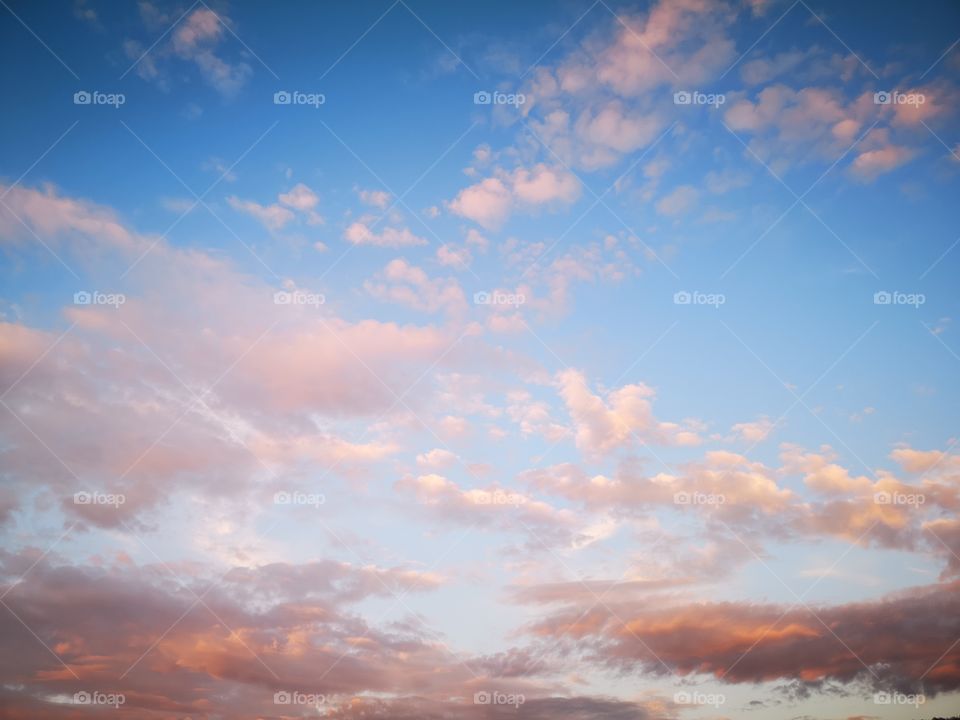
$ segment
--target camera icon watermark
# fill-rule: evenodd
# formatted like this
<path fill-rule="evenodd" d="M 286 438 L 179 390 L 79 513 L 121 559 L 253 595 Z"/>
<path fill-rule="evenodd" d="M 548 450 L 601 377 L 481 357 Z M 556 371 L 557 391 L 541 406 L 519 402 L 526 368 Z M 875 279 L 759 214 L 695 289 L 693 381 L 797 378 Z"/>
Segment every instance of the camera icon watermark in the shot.
<path fill-rule="evenodd" d="M 126 102 L 125 94 L 121 93 L 106 93 L 99 91 L 90 91 L 82 90 L 73 93 L 73 104 L 78 105 L 111 106 L 117 109 Z"/>
<path fill-rule="evenodd" d="M 675 105 L 709 105 L 718 108 L 726 102 L 725 94 L 717 93 L 705 93 L 695 90 L 693 91 L 678 91 L 673 94 L 673 101 Z"/>
<path fill-rule="evenodd" d="M 874 703 L 880 705 L 911 705 L 917 708 L 921 705 L 925 704 L 926 699 L 924 694 L 907 694 L 896 691 L 891 693 L 885 692 L 879 692 L 874 694 L 873 699 Z"/>
<path fill-rule="evenodd" d="M 874 93 L 873 100 L 875 105 L 911 105 L 915 107 L 925 104 L 926 100 L 925 95 L 921 93 L 906 93 L 895 91 L 879 91 Z"/>
<path fill-rule="evenodd" d="M 522 93 L 506 93 L 498 91 L 488 91 L 482 90 L 474 93 L 473 99 L 475 105 L 509 105 L 518 108 L 526 103 L 526 95 Z"/>
<path fill-rule="evenodd" d="M 476 505 L 492 505 L 519 506 L 527 502 L 527 497 L 518 493 L 507 492 L 499 489 L 493 491 L 479 490 L 470 491 L 470 497 Z"/>
<path fill-rule="evenodd" d="M 674 494 L 674 503 L 680 505 L 697 505 L 716 506 L 725 504 L 726 500 L 725 495 L 699 492 L 690 492 L 682 491 Z"/>
<path fill-rule="evenodd" d="M 919 493 L 887 492 L 884 491 L 875 493 L 874 498 L 875 504 L 882 505 L 906 506 L 919 507 L 925 504 L 925 494 Z"/>
<path fill-rule="evenodd" d="M 301 105 L 310 106 L 317 109 L 326 103 L 326 96 L 322 93 L 309 93 L 296 90 L 291 91 L 281 90 L 273 93 L 273 104 L 278 105 L 292 105 L 297 106 Z"/>
<path fill-rule="evenodd" d="M 496 305 L 513 306 L 518 307 L 526 302 L 525 294 L 508 293 L 496 290 L 492 292 L 482 291 L 474 293 L 473 298 L 474 304 L 479 305 Z"/>
<path fill-rule="evenodd" d="M 106 505 L 118 508 L 126 502 L 125 494 L 106 493 L 98 491 L 81 491 L 74 494 L 72 502 L 76 505 Z"/>
<path fill-rule="evenodd" d="M 516 708 L 525 703 L 525 695 L 517 693 L 505 693 L 497 691 L 480 691 L 475 693 L 473 701 L 475 705 L 485 705 L 512 706 Z"/>
<path fill-rule="evenodd" d="M 726 703 L 725 695 L 718 693 L 705 693 L 698 691 L 680 691 L 674 694 L 674 702 L 679 705 L 687 705 L 710 706 L 717 708 Z"/>
<path fill-rule="evenodd" d="M 908 293 L 897 291 L 876 291 L 873 296 L 873 303 L 876 305 L 903 305 L 912 306 L 916 309 L 926 303 L 926 296 L 921 293 Z"/>
<path fill-rule="evenodd" d="M 286 505 L 309 506 L 317 508 L 326 503 L 325 495 L 318 493 L 306 493 L 299 491 L 281 491 L 274 494 L 274 505 Z"/>
<path fill-rule="evenodd" d="M 126 298 L 124 294 L 118 293 L 105 293 L 98 291 L 79 291 L 74 293 L 72 302 L 76 305 L 106 305 L 118 308 L 126 302 Z"/>
<path fill-rule="evenodd" d="M 107 693 L 99 691 L 79 691 L 74 694 L 72 699 L 73 704 L 86 706 L 90 705 L 107 706 L 118 708 L 125 703 L 125 695 L 121 693 Z"/>
<path fill-rule="evenodd" d="M 325 295 L 297 290 L 295 291 L 278 291 L 274 293 L 273 298 L 274 305 L 300 305 L 318 307 L 325 304 Z"/>
<path fill-rule="evenodd" d="M 273 700 L 275 705 L 286 705 L 311 706 L 318 708 L 326 703 L 327 699 L 324 694 L 314 693 L 306 693 L 298 691 L 278 691 L 274 693 Z"/>
<path fill-rule="evenodd" d="M 712 306 L 717 309 L 726 302 L 726 298 L 724 294 L 718 293 L 706 293 L 698 291 L 687 291 L 683 290 L 674 293 L 673 298 L 673 303 L 677 305 L 703 305 Z"/>

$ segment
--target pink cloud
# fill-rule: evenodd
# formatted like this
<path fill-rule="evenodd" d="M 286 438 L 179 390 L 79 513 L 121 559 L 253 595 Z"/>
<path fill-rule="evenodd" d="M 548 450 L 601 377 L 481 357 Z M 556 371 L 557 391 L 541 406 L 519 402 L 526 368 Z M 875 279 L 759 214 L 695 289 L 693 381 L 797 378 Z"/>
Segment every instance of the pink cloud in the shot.
<path fill-rule="evenodd" d="M 577 447 L 592 455 L 599 455 L 646 440 L 662 443 L 673 443 L 686 444 L 699 442 L 696 434 L 675 424 L 658 422 L 653 416 L 652 401 L 655 391 L 642 383 L 625 385 L 607 393 L 605 399 L 591 392 L 582 373 L 572 369 L 559 372 L 556 379 L 559 392 L 574 423 Z"/>
<path fill-rule="evenodd" d="M 424 245 L 429 242 L 425 239 L 416 235 L 407 228 L 386 227 L 378 233 L 373 230 L 370 223 L 366 221 L 358 221 L 351 224 L 344 233 L 344 238 L 355 245 L 364 245 L 394 248 Z"/>
<path fill-rule="evenodd" d="M 499 178 L 487 178 L 479 183 L 461 190 L 455 199 L 449 202 L 448 206 L 451 212 L 471 220 L 488 229 L 498 229 L 510 214 L 512 203 L 511 193 Z"/>
<path fill-rule="evenodd" d="M 466 312 L 467 306 L 466 297 L 459 283 L 454 278 L 430 278 L 424 270 L 410 264 L 402 259 L 395 259 L 389 263 L 375 279 L 366 281 L 363 286 L 370 294 L 379 299 L 400 304 L 419 310 L 432 313 L 442 312 L 454 315 L 461 315 Z"/>
<path fill-rule="evenodd" d="M 910 161 L 916 153 L 910 148 L 894 145 L 887 145 L 887 146 L 862 152 L 858 154 L 851 165 L 851 170 L 854 175 L 864 181 L 872 181 L 882 174 L 889 172 Z"/>

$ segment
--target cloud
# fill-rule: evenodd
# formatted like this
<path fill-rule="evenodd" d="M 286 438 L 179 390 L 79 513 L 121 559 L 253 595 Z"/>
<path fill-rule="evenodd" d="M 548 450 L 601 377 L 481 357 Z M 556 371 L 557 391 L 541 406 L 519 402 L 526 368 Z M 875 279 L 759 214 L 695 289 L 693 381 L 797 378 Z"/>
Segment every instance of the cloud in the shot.
<path fill-rule="evenodd" d="M 407 228 L 385 227 L 379 234 L 373 230 L 369 220 L 361 220 L 351 224 L 344 232 L 344 239 L 355 245 L 364 245 L 394 248 L 424 245 L 428 243 L 426 239 L 416 235 Z"/>
<path fill-rule="evenodd" d="M 357 193 L 363 203 L 381 209 L 385 209 L 389 206 L 392 195 L 386 191 L 375 190 L 357 189 Z"/>
<path fill-rule="evenodd" d="M 432 279 L 420 268 L 412 265 L 402 259 L 397 259 L 390 262 L 376 278 L 365 282 L 364 287 L 370 294 L 381 300 L 392 302 L 430 313 L 443 312 L 455 315 L 462 315 L 467 307 L 465 294 L 457 281 L 451 278 L 443 279 Z"/>
<path fill-rule="evenodd" d="M 540 163 L 529 168 L 519 167 L 511 172 L 500 171 L 496 177 L 487 178 L 460 191 L 456 198 L 448 203 L 448 207 L 453 213 L 472 220 L 487 229 L 499 229 L 515 209 L 530 211 L 541 205 L 568 204 L 575 202 L 581 194 L 580 181 L 569 171 Z"/>
<path fill-rule="evenodd" d="M 796 679 L 811 684 L 833 681 L 849 684 L 861 683 L 872 688 L 925 693 L 929 696 L 960 689 L 960 649 L 949 644 L 960 632 L 960 587 L 956 583 L 909 589 L 877 601 L 821 606 L 811 609 L 745 602 L 703 603 L 665 608 L 620 605 L 616 615 L 606 607 L 594 605 L 577 625 L 571 624 L 581 611 L 576 606 L 534 626 L 534 634 L 555 638 L 565 634 L 589 645 L 593 662 L 631 672 L 641 669 L 649 673 L 709 674 L 727 683 L 754 683 Z"/>
<path fill-rule="evenodd" d="M 289 223 L 295 219 L 294 212 L 278 204 L 262 205 L 254 201 L 241 199 L 235 196 L 228 196 L 227 201 L 231 207 L 238 211 L 244 212 L 255 218 L 271 231 L 280 231 Z"/>
<path fill-rule="evenodd" d="M 469 703 L 410 698 L 384 700 L 369 698 L 358 698 L 347 707 L 340 708 L 327 716 L 334 720 L 449 720 L 454 717 L 469 720 L 506 720 L 511 717 L 520 720 L 650 720 L 661 717 L 664 702 L 644 702 L 603 697 L 578 696 L 560 697 L 526 697 L 525 702 L 517 707 L 510 705 L 474 705 L 471 695 Z M 482 692 L 490 692 L 491 685 L 478 682 L 475 687 Z"/>
<path fill-rule="evenodd" d="M 908 148 L 894 145 L 887 146 L 863 152 L 857 155 L 851 166 L 852 173 L 857 177 L 866 181 L 871 181 L 880 175 L 890 171 L 906 163 L 915 156 L 914 151 Z"/>
<path fill-rule="evenodd" d="M 461 356 L 453 330 L 364 319 L 346 322 L 324 306 L 275 304 L 273 288 L 247 276 L 220 258 L 192 249 L 181 249 L 128 229 L 106 207 L 20 186 L 9 193 L 4 202 L 66 262 L 94 273 L 89 286 L 127 294 L 122 306 L 68 305 L 62 311 L 73 328 L 66 336 L 16 323 L 0 323 L 0 374 L 12 388 L 4 400 L 20 414 L 29 406 L 29 428 L 41 438 L 59 437 L 55 458 L 22 424 L 6 424 L 4 460 L 9 486 L 21 488 L 20 503 L 34 496 L 87 524 L 114 527 L 148 518 L 164 503 L 177 501 L 188 491 L 202 498 L 230 497 L 242 504 L 266 470 L 292 472 L 314 463 L 325 467 L 335 463 L 347 476 L 396 452 L 396 428 L 372 427 L 366 439 L 354 443 L 339 437 L 327 422 L 349 418 L 377 419 L 383 413 L 401 414 L 394 393 L 408 387 L 442 356 L 448 368 Z M 125 494 L 127 501 L 119 508 L 73 504 L 73 493 L 93 490 Z M 9 226 L 8 243 L 33 236 L 6 210 L 0 221 Z M 436 302 L 465 303 L 456 285 L 437 286 Z M 415 268 L 393 265 L 395 281 L 407 283 L 420 279 Z M 414 406 L 430 393 L 426 382 L 405 399 Z M 123 286 L 108 285 L 138 259 Z M 478 347 L 464 338 L 463 351 Z M 35 483 L 36 472 L 44 473 L 45 483 Z M 37 252 L 35 242 L 22 251 Z"/>
<path fill-rule="evenodd" d="M 307 212 L 314 209 L 320 201 L 315 192 L 303 183 L 298 183 L 289 192 L 279 194 L 278 198 L 281 203 L 302 212 Z"/>
<path fill-rule="evenodd" d="M 737 439 L 752 443 L 759 443 L 767 438 L 774 428 L 774 423 L 767 417 L 762 417 L 755 421 L 735 424 L 731 427 L 731 432 Z"/>
<path fill-rule="evenodd" d="M 696 202 L 699 196 L 698 191 L 690 185 L 685 185 L 676 188 L 657 202 L 656 209 L 661 214 L 669 216 L 675 216 L 683 214 L 690 210 Z"/>
<path fill-rule="evenodd" d="M 469 249 L 465 247 L 459 247 L 451 243 L 448 243 L 441 246 L 437 249 L 436 256 L 437 260 L 441 265 L 459 270 L 463 270 L 468 268 L 472 262 L 473 258 Z"/>
<path fill-rule="evenodd" d="M 534 400 L 530 392 L 523 390 L 516 390 L 508 393 L 506 411 L 511 420 L 517 424 L 523 436 L 542 435 L 549 443 L 556 443 L 570 436 L 571 428 L 556 422 L 553 410 L 547 402 Z"/>
<path fill-rule="evenodd" d="M 263 205 L 251 200 L 243 200 L 235 196 L 228 196 L 227 201 L 235 210 L 249 214 L 255 218 L 271 231 L 278 231 L 282 229 L 296 218 L 298 214 L 310 225 L 318 225 L 324 222 L 323 218 L 314 210 L 319 203 L 319 198 L 315 192 L 303 183 L 299 183 L 288 192 L 278 194 L 278 202 L 268 205 Z"/>
<path fill-rule="evenodd" d="M 582 373 L 571 368 L 557 374 L 556 380 L 559 392 L 574 423 L 577 448 L 594 455 L 604 454 L 617 448 L 629 446 L 640 440 L 647 440 L 680 444 L 695 444 L 699 442 L 696 433 L 673 425 L 661 423 L 654 418 L 652 409 L 653 389 L 641 383 L 625 385 L 608 393 L 605 399 L 591 392 Z"/>
<path fill-rule="evenodd" d="M 708 511 L 721 517 L 727 522 L 757 530 L 765 527 L 765 518 L 771 518 L 778 522 L 786 522 L 790 515 L 791 504 L 797 500 L 794 492 L 779 486 L 775 475 L 762 465 L 737 454 L 721 451 L 708 451 L 703 459 L 685 464 L 674 473 L 664 471 L 650 477 L 626 467 L 613 477 L 598 474 L 591 476 L 574 464 L 567 463 L 525 472 L 521 477 L 522 481 L 545 495 L 560 497 L 594 511 L 614 510 L 623 515 L 642 517 L 656 506 L 672 507 L 680 512 Z M 724 498 L 719 505 L 703 507 L 677 500 L 699 495 Z"/>
<path fill-rule="evenodd" d="M 580 194 L 580 182 L 571 173 L 547 166 L 541 163 L 530 169 L 518 168 L 511 177 L 513 192 L 520 202 L 536 205 L 559 201 L 570 203 L 576 200 Z"/>
<path fill-rule="evenodd" d="M 597 170 L 615 164 L 625 155 L 640 149 L 655 140 L 666 127 L 665 121 L 658 113 L 630 110 L 620 100 L 610 100 L 602 104 L 590 105 L 573 115 L 569 111 L 561 109 L 552 110 L 539 119 L 531 119 L 531 124 L 549 148 L 566 162 L 590 170 Z"/>
<path fill-rule="evenodd" d="M 481 182 L 461 190 L 457 196 L 447 204 L 451 212 L 476 222 L 484 228 L 492 230 L 499 229 L 509 215 L 512 207 L 512 197 L 506 185 L 498 178 L 487 178 Z"/>
<path fill-rule="evenodd" d="M 250 65 L 243 61 L 231 62 L 223 58 L 219 47 L 225 38 L 224 30 L 231 24 L 230 18 L 204 7 L 192 11 L 187 17 L 179 21 L 170 35 L 170 39 L 155 47 L 145 48 L 137 41 L 128 39 L 124 44 L 124 49 L 128 57 L 136 62 L 136 72 L 142 78 L 157 82 L 166 89 L 173 74 L 162 68 L 169 59 L 175 58 L 194 64 L 204 81 L 225 97 L 235 96 L 253 73 Z M 141 15 L 148 28 L 169 23 L 174 20 L 162 16 L 149 2 L 141 2 L 140 7 Z"/>
<path fill-rule="evenodd" d="M 618 22 L 611 22 L 614 34 L 612 42 L 598 41 L 561 63 L 556 73 L 559 85 L 572 94 L 591 90 L 595 82 L 623 97 L 633 97 L 675 82 L 704 83 L 710 75 L 712 68 L 729 65 L 736 57 L 735 45 L 725 32 L 735 17 L 727 7 L 697 0 L 682 0 L 678 2 L 658 2 L 644 15 L 618 17 Z"/>
<path fill-rule="evenodd" d="M 276 715 L 274 693 L 281 690 L 328 694 L 331 708 L 349 707 L 354 693 L 466 694 L 472 676 L 465 667 L 447 674 L 441 683 L 435 669 L 446 664 L 443 650 L 413 627 L 369 626 L 349 610 L 352 605 L 367 598 L 401 596 L 432 591 L 440 584 L 438 577 L 406 568 L 361 567 L 330 561 L 235 568 L 223 574 L 192 564 L 174 565 L 163 570 L 124 563 L 102 563 L 100 567 L 62 565 L 43 557 L 31 568 L 32 557 L 4 554 L 4 577 L 26 576 L 5 595 L 0 625 L 11 654 L 5 654 L 0 669 L 7 680 L 2 701 L 13 717 L 58 717 L 63 706 L 54 699 L 83 690 L 122 693 L 126 700 L 117 712 L 123 715 L 182 713 L 201 715 L 213 705 L 232 717 L 247 719 Z M 44 637 L 51 651 L 36 640 Z"/>
<path fill-rule="evenodd" d="M 448 468 L 458 461 L 457 456 L 450 451 L 440 448 L 434 448 L 428 452 L 417 455 L 416 460 L 418 466 L 435 470 L 440 470 Z"/>
<path fill-rule="evenodd" d="M 753 152 L 776 170 L 819 160 L 832 162 L 843 155 L 855 141 L 860 133 L 875 121 L 876 109 L 872 95 L 865 93 L 855 98 L 847 98 L 838 89 L 812 86 L 795 89 L 781 83 L 765 87 L 757 93 L 753 101 L 748 97 L 728 100 L 729 106 L 724 115 L 724 120 L 732 130 L 752 135 L 748 144 Z"/>
<path fill-rule="evenodd" d="M 149 242 L 130 232 L 121 222 L 112 210 L 84 200 L 63 196 L 51 185 L 45 185 L 40 190 L 21 186 L 0 186 L 0 190 L 4 195 L 4 205 L 0 207 L 0 226 L 3 230 L 3 239 L 12 239 L 23 233 L 22 221 L 43 238 L 62 240 L 74 246 L 81 244 L 89 251 L 101 252 L 106 248 L 129 252 L 148 247 Z"/>
<path fill-rule="evenodd" d="M 691 0 L 654 3 L 647 13 L 619 13 L 604 30 L 589 36 L 572 52 L 552 66 L 541 66 L 532 72 L 527 93 L 532 101 L 525 108 L 530 126 L 552 151 L 570 165 L 591 171 L 612 166 L 626 155 L 648 146 L 670 125 L 664 102 L 675 88 L 704 87 L 711 81 L 714 68 L 730 65 L 736 57 L 736 46 L 727 33 L 737 14 L 728 5 Z"/>
<path fill-rule="evenodd" d="M 397 490 L 413 497 L 422 508 L 438 521 L 528 534 L 531 547 L 543 548 L 543 543 L 569 547 L 578 540 L 576 517 L 569 511 L 557 508 L 515 490 L 496 485 L 465 489 L 443 475 L 432 473 L 402 479 L 394 485 Z"/>

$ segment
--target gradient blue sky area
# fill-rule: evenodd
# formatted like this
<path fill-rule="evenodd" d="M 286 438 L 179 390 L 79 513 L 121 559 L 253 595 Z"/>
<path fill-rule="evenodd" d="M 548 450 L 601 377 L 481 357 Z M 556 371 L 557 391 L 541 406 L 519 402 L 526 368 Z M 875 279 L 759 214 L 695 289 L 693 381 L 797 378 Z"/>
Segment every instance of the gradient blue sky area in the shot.
<path fill-rule="evenodd" d="M 941 593 L 945 616 L 958 608 L 960 467 L 951 451 L 957 438 L 960 137 L 960 6 L 955 2 L 509 2 L 22 2 L 0 1 L 0 242 L 3 495 L 0 504 L 4 588 L 24 609 L 13 652 L 30 652 L 24 667 L 0 664 L 10 717 L 94 717 L 62 700 L 80 690 L 125 691 L 124 717 L 289 717 L 269 699 L 279 689 L 329 693 L 328 717 L 484 717 L 471 696 L 492 689 L 524 693 L 528 702 L 508 713 L 530 718 L 912 718 L 956 711 L 960 678 L 956 616 L 883 649 L 874 635 L 912 633 L 896 604 Z M 134 595 L 153 592 L 164 567 L 199 590 L 235 571 L 242 580 L 210 597 L 242 629 L 243 645 L 197 625 L 162 636 L 164 614 L 186 607 L 168 586 L 154 608 L 158 626 L 131 619 L 113 649 L 82 642 L 85 627 L 44 604 L 51 589 L 102 573 Z M 802 600 L 837 624 L 795 617 L 799 640 L 771 636 L 762 607 L 785 611 Z M 350 633 L 273 621 L 289 609 L 327 604 Z M 103 488 L 129 497 L 116 514 L 73 505 L 73 493 Z M 723 509 L 679 507 L 665 488 L 728 495 Z M 324 295 L 322 308 L 276 307 L 273 292 L 296 289 Z M 516 310 L 476 305 L 473 294 L 498 289 L 527 298 Z M 877 508 L 876 492 L 925 493 L 922 508 Z M 321 508 L 275 506 L 275 491 L 322 492 Z M 122 308 L 74 305 L 77 290 L 124 293 Z M 489 508 L 470 494 L 498 489 L 524 496 L 521 507 Z M 379 570 L 402 572 L 403 600 L 370 587 Z M 874 692 L 925 692 L 925 706 L 876 704 Z M 675 694 L 691 687 L 726 697 L 721 706 L 683 704 Z M 753 642 L 771 663 L 721 672 Z M 120 107 L 75 104 L 77 91 L 123 94 Z M 323 94 L 322 106 L 275 104 L 278 91 Z M 478 91 L 524 94 L 522 106 L 476 104 Z M 563 626 L 600 605 L 613 613 L 608 625 Z M 321 601 L 318 586 L 354 578 L 360 590 Z M 721 106 L 676 104 L 680 91 L 719 94 Z M 922 95 L 921 105 L 877 104 L 881 90 Z M 584 581 L 616 589 L 609 605 L 576 591 Z M 316 561 L 340 562 L 343 577 L 309 580 Z M 720 295 L 722 305 L 677 304 L 682 292 Z M 876 304 L 882 292 L 920 295 L 921 304 Z M 268 567 L 283 567 L 299 580 L 271 588 Z M 110 613 L 107 602 L 89 599 L 84 618 Z M 378 637 L 373 651 L 356 639 L 361 626 Z M 524 600 L 559 584 L 553 603 Z M 309 647 L 293 659 L 276 637 Z M 676 629 L 664 642 L 650 616 Z M 615 642 L 626 627 L 639 644 Z M 146 650 L 136 673 L 119 674 Z"/>

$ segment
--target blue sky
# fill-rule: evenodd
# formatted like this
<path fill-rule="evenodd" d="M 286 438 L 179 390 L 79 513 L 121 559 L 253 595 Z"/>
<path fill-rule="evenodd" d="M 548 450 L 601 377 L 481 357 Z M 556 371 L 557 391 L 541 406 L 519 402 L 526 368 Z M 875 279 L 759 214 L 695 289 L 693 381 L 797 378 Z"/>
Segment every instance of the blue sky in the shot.
<path fill-rule="evenodd" d="M 0 156 L 0 343 L 4 620 L 18 665 L 0 664 L 12 717 L 94 717 L 97 692 L 124 696 L 115 712 L 131 717 L 415 717 L 794 718 L 907 718 L 955 709 L 960 677 L 956 604 L 960 567 L 957 337 L 960 15 L 955 4 L 750 2 L 308 3 L 10 2 L 0 7 L 4 151 Z M 321 709 L 276 701 L 282 692 L 325 695 Z M 81 291 L 121 295 L 121 304 L 77 304 Z"/>

